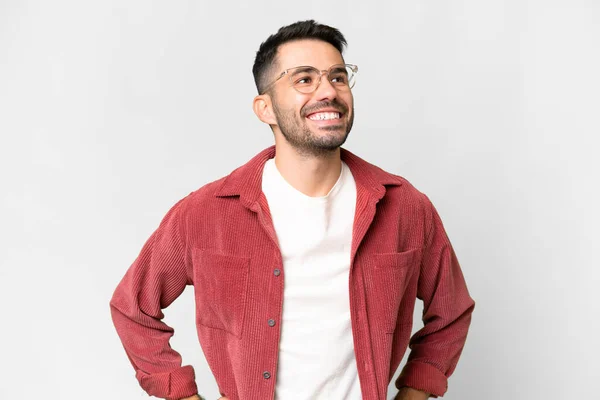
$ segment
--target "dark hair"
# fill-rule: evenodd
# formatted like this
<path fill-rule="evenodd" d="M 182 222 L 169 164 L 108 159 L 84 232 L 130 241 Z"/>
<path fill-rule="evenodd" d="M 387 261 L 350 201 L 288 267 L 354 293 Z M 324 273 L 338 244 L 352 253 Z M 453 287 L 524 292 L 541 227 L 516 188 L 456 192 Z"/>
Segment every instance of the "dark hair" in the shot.
<path fill-rule="evenodd" d="M 270 72 L 274 64 L 278 49 L 283 44 L 293 41 L 307 39 L 312 39 L 319 40 L 332 44 L 341 54 L 347 44 L 346 40 L 342 34 L 338 29 L 322 24 L 317 23 L 313 20 L 306 20 L 297 22 L 287 26 L 281 27 L 276 34 L 270 35 L 260 46 L 257 52 L 253 67 L 253 73 L 256 86 L 259 94 L 263 92 L 264 88 L 268 84 L 267 80 Z"/>

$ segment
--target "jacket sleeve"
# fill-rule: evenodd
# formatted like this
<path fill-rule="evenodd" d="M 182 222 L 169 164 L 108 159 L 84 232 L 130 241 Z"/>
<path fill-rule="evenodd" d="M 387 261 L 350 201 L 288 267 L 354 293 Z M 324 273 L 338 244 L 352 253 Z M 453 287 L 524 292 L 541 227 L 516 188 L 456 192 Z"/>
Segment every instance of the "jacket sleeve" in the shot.
<path fill-rule="evenodd" d="M 186 250 L 179 220 L 179 216 L 182 200 L 169 211 L 158 228 L 146 242 L 137 258 L 127 271 L 115 290 L 110 303 L 111 315 L 118 334 L 141 387 L 150 395 L 166 399 L 179 399 L 197 394 L 194 370 L 192 366 L 183 366 L 180 354 L 171 348 L 169 342 L 175 331 L 161 320 L 164 316 L 162 310 L 170 305 L 183 291 L 187 284 L 192 284 L 191 268 L 185 254 Z"/>
<path fill-rule="evenodd" d="M 434 397 L 442 396 L 446 392 L 448 377 L 453 373 L 465 343 L 475 303 L 469 295 L 463 275 L 454 251 L 447 236 L 440 217 L 432 204 L 425 195 L 425 222 L 428 232 L 425 243 L 418 282 L 417 297 L 423 301 L 423 327 L 412 336 L 409 346 L 411 350 L 407 362 L 395 384 L 397 388 L 409 387 L 429 393 Z"/>

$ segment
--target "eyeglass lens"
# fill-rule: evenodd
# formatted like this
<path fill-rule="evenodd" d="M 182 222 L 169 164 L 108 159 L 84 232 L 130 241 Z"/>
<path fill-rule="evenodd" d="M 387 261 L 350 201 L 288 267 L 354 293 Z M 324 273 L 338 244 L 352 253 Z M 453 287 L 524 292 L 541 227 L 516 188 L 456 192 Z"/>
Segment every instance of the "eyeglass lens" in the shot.
<path fill-rule="evenodd" d="M 293 86 L 297 90 L 302 93 L 310 93 L 317 89 L 320 82 L 321 72 L 315 68 L 311 67 L 299 67 L 290 72 L 289 76 Z M 354 81 L 354 72 L 351 67 L 342 65 L 332 67 L 327 74 L 331 85 L 337 88 L 352 88 Z"/>

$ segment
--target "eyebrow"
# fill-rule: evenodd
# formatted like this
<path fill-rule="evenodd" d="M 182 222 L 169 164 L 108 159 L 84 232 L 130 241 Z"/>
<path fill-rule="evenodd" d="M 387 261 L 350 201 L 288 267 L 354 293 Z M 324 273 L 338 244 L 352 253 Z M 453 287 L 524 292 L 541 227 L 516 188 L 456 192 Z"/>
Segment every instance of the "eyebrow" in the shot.
<path fill-rule="evenodd" d="M 298 67 L 295 67 L 293 73 L 294 74 L 302 73 L 316 70 L 316 68 L 309 66 L 302 66 Z"/>
<path fill-rule="evenodd" d="M 344 67 L 340 66 L 336 66 L 338 67 L 332 69 L 331 72 L 339 72 L 346 73 L 348 72 L 345 67 L 344 65 Z"/>

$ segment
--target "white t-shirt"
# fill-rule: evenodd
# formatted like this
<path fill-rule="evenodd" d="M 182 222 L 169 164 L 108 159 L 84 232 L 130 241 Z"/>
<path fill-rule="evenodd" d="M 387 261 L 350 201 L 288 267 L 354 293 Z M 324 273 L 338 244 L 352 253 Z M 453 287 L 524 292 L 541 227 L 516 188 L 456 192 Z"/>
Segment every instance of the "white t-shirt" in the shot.
<path fill-rule="evenodd" d="M 356 186 L 349 167 L 343 162 L 340 177 L 329 193 L 322 197 L 310 197 L 293 188 L 280 174 L 273 159 L 269 159 L 264 167 L 262 188 L 268 202 L 283 259 L 284 290 L 283 309 L 275 398 L 283 400 L 351 399 L 361 399 L 361 395 L 354 350 L 350 316 L 349 293 L 349 276 L 351 241 L 356 199 Z"/>

